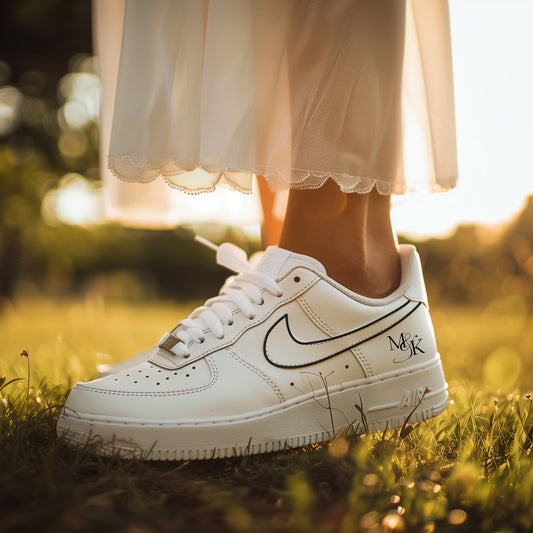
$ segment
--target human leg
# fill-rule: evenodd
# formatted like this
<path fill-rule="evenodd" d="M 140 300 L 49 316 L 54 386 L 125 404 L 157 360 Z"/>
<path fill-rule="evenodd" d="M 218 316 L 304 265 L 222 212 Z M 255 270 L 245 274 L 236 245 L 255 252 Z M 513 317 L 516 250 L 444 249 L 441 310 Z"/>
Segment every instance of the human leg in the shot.
<path fill-rule="evenodd" d="M 372 0 L 362 0 L 346 4 L 339 10 L 306 9 L 303 5 L 294 20 L 297 25 L 303 16 L 309 28 L 319 29 L 323 39 L 315 40 L 295 31 L 288 52 L 291 96 L 293 168 L 304 169 L 310 160 L 317 160 L 327 169 L 330 157 L 343 158 L 347 174 L 361 177 L 376 176 L 376 181 L 355 183 L 348 195 L 339 186 L 348 187 L 341 176 L 330 178 L 319 187 L 306 188 L 306 183 L 291 190 L 280 241 L 281 247 L 317 258 L 325 266 L 329 276 L 351 290 L 370 297 L 382 297 L 393 291 L 400 283 L 400 262 L 397 242 L 390 220 L 390 195 L 377 192 L 387 192 L 387 180 L 393 180 L 401 166 L 401 88 L 406 5 L 402 2 L 376 2 Z M 336 32 L 345 27 L 346 18 L 352 21 L 353 28 L 347 28 L 342 48 L 336 49 Z"/>
<path fill-rule="evenodd" d="M 383 297 L 390 293 L 400 284 L 400 261 L 397 242 L 390 221 L 390 197 L 378 194 L 375 190 L 367 194 L 343 193 L 336 184 L 330 181 L 319 189 L 291 191 L 280 241 L 280 247 L 299 253 L 311 256 L 321 261 L 330 276 L 344 286 L 360 294 L 371 297 Z"/>
<path fill-rule="evenodd" d="M 258 186 L 262 212 L 261 231 L 261 236 L 263 248 L 272 245 L 278 245 L 283 225 L 284 219 L 282 214 L 277 213 L 276 204 L 276 194 L 268 185 L 262 176 L 258 176 Z"/>

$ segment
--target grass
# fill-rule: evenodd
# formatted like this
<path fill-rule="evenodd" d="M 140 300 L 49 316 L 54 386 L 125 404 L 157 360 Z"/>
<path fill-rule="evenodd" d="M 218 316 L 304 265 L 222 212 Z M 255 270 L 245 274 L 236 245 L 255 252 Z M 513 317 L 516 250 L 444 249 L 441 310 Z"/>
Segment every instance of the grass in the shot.
<path fill-rule="evenodd" d="M 528 531 L 533 528 L 532 399 L 528 395 L 533 376 L 533 321 L 520 297 L 495 301 L 486 308 L 434 307 L 433 314 L 450 390 L 450 404 L 443 414 L 400 435 L 400 429 L 274 454 L 204 462 L 157 463 L 97 458 L 88 450 L 72 451 L 55 440 L 55 420 L 73 382 L 94 377 L 96 364 L 117 360 L 148 346 L 187 312 L 188 308 L 167 304 L 107 304 L 98 300 L 52 302 L 45 300 L 28 299 L 4 306 L 0 319 L 0 377 L 0 397 L 0 531 L 115 531 L 120 532 L 191 531 L 295 531 L 299 532 L 408 531 Z"/>

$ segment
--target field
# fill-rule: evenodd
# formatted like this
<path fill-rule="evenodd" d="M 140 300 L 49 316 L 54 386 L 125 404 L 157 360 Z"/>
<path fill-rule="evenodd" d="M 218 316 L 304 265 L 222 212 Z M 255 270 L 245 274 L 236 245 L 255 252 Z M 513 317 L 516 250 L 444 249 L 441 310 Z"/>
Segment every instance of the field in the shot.
<path fill-rule="evenodd" d="M 96 297 L 77 301 L 27 298 L 3 305 L 0 311 L 0 387 L 0 531 L 111 531 L 135 533 L 162 531 L 297 531 L 301 532 L 406 531 L 530 531 L 533 527 L 533 466 L 531 456 L 533 445 L 532 379 L 533 375 L 533 320 L 524 301 L 518 297 L 496 300 L 484 308 L 435 305 L 432 311 L 450 390 L 450 405 L 438 418 L 412 427 L 366 436 L 336 439 L 330 444 L 273 454 L 203 462 L 155 463 L 99 458 L 87 451 L 72 451 L 55 440 L 55 420 L 73 382 L 95 378 L 96 365 L 116 361 L 154 343 L 164 331 L 172 327 L 191 307 L 167 303 L 133 304 L 110 303 Z"/>

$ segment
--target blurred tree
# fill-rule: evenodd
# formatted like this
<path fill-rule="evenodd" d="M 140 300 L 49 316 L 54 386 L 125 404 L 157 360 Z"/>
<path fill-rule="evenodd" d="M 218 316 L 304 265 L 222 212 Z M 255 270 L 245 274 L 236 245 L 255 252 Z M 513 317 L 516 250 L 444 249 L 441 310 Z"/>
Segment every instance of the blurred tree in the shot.
<path fill-rule="evenodd" d="M 91 29 L 90 24 L 91 2 L 87 0 L 9 0 L 3 3 L 0 21 L 0 106 L 2 110 L 0 124 L 0 296 L 10 296 L 16 279 L 23 274 L 28 274 L 35 265 L 34 259 L 40 254 L 37 231 L 43 223 L 40 216 L 42 199 L 47 190 L 57 185 L 60 176 L 70 169 L 77 170 L 79 164 L 63 156 L 58 148 L 58 137 L 61 130 L 58 118 L 60 104 L 57 88 L 59 81 L 69 71 L 69 63 L 76 54 L 91 52 Z M 96 150 L 87 151 L 92 161 L 83 161 L 86 167 L 96 164 Z"/>
<path fill-rule="evenodd" d="M 56 100 L 56 89 L 58 81 L 68 70 L 68 63 L 76 53 L 90 53 L 92 48 L 91 35 L 91 0 L 3 0 L 0 21 L 0 58 L 11 67 L 11 82 L 31 96 L 40 96 L 51 101 Z"/>

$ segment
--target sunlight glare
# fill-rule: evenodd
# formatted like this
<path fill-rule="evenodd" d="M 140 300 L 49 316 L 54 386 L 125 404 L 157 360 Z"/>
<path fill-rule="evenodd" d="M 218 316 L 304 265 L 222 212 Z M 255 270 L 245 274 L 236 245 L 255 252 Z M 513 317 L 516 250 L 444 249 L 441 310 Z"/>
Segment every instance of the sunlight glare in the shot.
<path fill-rule="evenodd" d="M 101 93 L 101 86 L 99 78 L 95 74 L 84 72 L 78 72 L 74 73 L 70 73 L 63 77 L 59 85 L 59 92 L 66 100 L 60 111 L 60 119 L 63 118 L 67 127 L 74 129 L 81 129 L 91 121 L 96 120 L 99 116 Z"/>
<path fill-rule="evenodd" d="M 529 26 L 533 16 L 533 3 L 520 0 L 507 1 L 503 10 L 498 0 L 450 0 L 450 5 L 459 169 L 459 182 L 456 190 L 440 195 L 415 195 L 395 198 L 393 210 L 393 220 L 397 232 L 414 237 L 443 236 L 450 234 L 459 223 L 502 224 L 522 208 L 525 196 L 533 193 L 533 176 L 530 163 L 530 155 L 533 144 L 533 107 L 530 96 L 533 92 L 533 69 L 525 68 L 529 61 L 529 51 L 533 49 L 533 35 Z M 497 27 L 498 39 L 493 38 Z"/>
<path fill-rule="evenodd" d="M 79 174 L 73 173 L 69 173 L 63 177 L 58 188 L 48 193 L 43 202 L 43 217 L 48 223 L 53 224 L 57 222 L 61 222 L 74 225 L 89 225 L 102 223 L 104 221 L 103 208 L 103 199 L 101 190 L 98 184 L 94 184 Z"/>
<path fill-rule="evenodd" d="M 18 89 L 11 86 L 0 87 L 0 135 L 6 135 L 13 129 L 17 122 L 18 118 L 18 111 L 22 98 Z"/>

